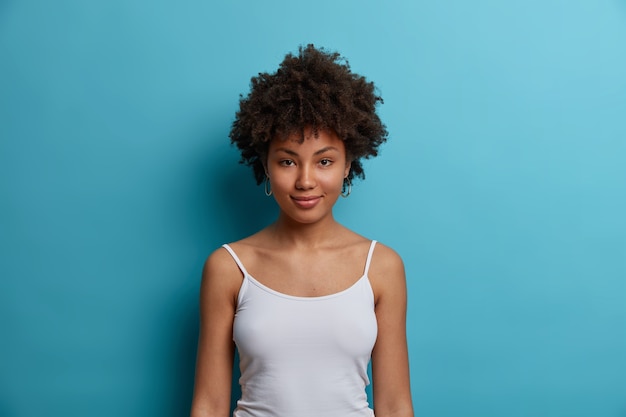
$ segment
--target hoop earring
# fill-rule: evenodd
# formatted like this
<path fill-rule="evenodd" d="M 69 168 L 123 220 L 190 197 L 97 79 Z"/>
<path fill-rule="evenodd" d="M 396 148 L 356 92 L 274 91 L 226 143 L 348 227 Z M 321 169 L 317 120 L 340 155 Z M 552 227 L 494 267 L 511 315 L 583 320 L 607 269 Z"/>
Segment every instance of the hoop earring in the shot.
<path fill-rule="evenodd" d="M 341 195 L 343 198 L 347 198 L 351 193 L 351 182 L 349 178 L 347 176 L 344 180 L 342 187 L 341 194 Z"/>
<path fill-rule="evenodd" d="M 266 178 L 264 184 L 264 191 L 266 196 L 268 196 L 268 197 L 272 195 L 271 185 L 269 180 L 269 176 L 266 176 Z"/>

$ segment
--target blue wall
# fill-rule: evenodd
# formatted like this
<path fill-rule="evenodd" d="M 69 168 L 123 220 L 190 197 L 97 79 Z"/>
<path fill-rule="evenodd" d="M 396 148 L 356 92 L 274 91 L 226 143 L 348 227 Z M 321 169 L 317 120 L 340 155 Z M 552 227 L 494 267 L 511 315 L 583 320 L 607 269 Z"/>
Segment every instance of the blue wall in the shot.
<path fill-rule="evenodd" d="M 366 163 L 367 176 L 337 208 L 337 217 L 355 230 L 395 247 L 405 259 L 410 292 L 409 335 L 415 414 L 421 417 L 622 417 L 626 415 L 626 4 L 624 0 L 552 1 L 324 1 L 302 3 L 282 1 L 176 2 L 138 0 L 75 1 L 1 1 L 0 9 L 0 416 L 185 416 L 191 398 L 197 322 L 197 296 L 201 267 L 207 254 L 222 243 L 245 236 L 275 218 L 275 206 L 255 184 L 226 137 L 241 93 L 246 93 L 251 75 L 276 68 L 285 53 L 310 42 L 338 50 L 350 59 L 353 68 L 376 82 L 386 102 L 381 111 L 392 136 L 379 158 Z"/>

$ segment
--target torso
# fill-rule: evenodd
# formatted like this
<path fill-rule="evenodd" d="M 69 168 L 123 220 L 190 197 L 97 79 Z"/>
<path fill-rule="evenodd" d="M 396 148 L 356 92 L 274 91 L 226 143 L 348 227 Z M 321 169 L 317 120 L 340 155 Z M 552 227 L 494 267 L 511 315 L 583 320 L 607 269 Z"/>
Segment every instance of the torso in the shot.
<path fill-rule="evenodd" d="M 344 248 L 330 246 L 307 252 L 311 256 L 303 256 L 299 250 L 280 251 L 275 248 L 259 247 L 241 242 L 225 246 L 239 266 L 243 279 L 237 298 L 233 334 L 240 356 L 242 395 L 234 414 L 238 417 L 305 416 L 334 417 L 338 415 L 349 417 L 371 417 L 373 413 L 367 402 L 365 387 L 369 382 L 367 367 L 376 338 L 377 324 L 373 291 L 369 279 L 369 269 L 376 242 L 359 238 Z M 341 270 L 341 279 L 336 271 Z"/>

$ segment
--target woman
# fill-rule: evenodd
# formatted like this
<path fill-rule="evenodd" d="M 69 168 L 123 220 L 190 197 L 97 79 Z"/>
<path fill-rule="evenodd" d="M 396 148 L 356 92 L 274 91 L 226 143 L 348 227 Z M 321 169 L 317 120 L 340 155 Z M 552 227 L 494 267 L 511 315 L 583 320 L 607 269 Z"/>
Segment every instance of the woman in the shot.
<path fill-rule="evenodd" d="M 280 210 L 277 220 L 259 232 L 215 251 L 206 261 L 201 288 L 201 322 L 192 417 L 224 417 L 229 415 L 234 348 L 238 349 L 240 357 L 242 395 L 233 414 L 237 417 L 358 417 L 412 416 L 405 323 L 406 289 L 403 262 L 392 249 L 361 236 L 339 224 L 333 217 L 333 207 L 339 196 L 349 196 L 353 178 L 364 177 L 361 159 L 376 156 L 379 145 L 386 140 L 387 132 L 376 113 L 376 105 L 383 100 L 375 94 L 374 85 L 352 71 L 340 56 L 308 45 L 296 55 L 288 54 L 275 74 L 262 73 L 252 79 L 250 95 L 242 99 L 229 138 L 241 151 L 242 161 L 252 167 L 258 184 L 265 182 L 265 193 L 274 197 Z M 365 388 L 368 383 L 367 366 L 371 356 L 374 411 L 368 405 Z"/>

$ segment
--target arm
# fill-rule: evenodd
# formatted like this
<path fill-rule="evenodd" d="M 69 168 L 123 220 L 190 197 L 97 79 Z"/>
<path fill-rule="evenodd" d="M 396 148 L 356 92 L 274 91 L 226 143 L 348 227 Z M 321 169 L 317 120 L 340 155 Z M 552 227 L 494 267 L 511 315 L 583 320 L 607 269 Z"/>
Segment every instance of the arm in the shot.
<path fill-rule="evenodd" d="M 207 260 L 204 267 L 200 295 L 200 330 L 197 357 L 195 383 L 191 412 L 191 417 L 228 417 L 230 410 L 232 371 L 234 356 L 234 345 L 232 335 L 232 328 L 236 305 L 236 299 L 242 278 L 241 273 L 228 253 L 223 249 L 218 249 Z"/>
<path fill-rule="evenodd" d="M 370 272 L 370 278 L 375 296 L 375 309 L 378 325 L 378 336 L 372 355 L 372 367 L 374 406 L 376 417 L 413 417 L 413 412 L 409 376 L 408 353 L 406 335 L 406 309 L 407 303 L 405 273 L 401 258 L 390 248 L 380 245 L 376 249 Z"/>

